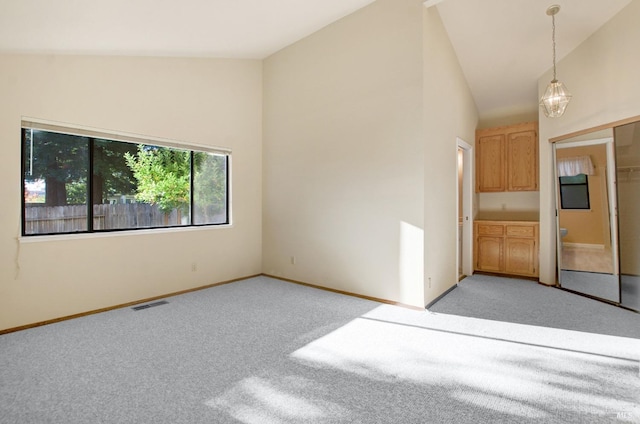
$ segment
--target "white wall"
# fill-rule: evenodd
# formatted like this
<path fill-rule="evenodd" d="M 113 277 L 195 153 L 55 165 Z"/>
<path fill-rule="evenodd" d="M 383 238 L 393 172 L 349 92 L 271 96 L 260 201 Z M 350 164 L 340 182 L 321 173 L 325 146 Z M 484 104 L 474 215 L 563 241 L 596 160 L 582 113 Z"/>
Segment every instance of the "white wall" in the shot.
<path fill-rule="evenodd" d="M 261 273 L 261 162 L 262 78 L 260 61 L 31 55 L 0 55 L 0 140 L 4 161 L 0 171 L 0 198 L 4 201 L 0 213 L 0 329 L 10 328 L 255 274 Z M 61 240 L 39 239 L 20 240 L 21 183 L 20 178 L 20 128 L 22 116 L 228 148 L 233 150 L 233 228 L 141 232 L 100 237 L 72 236 Z M 192 262 L 197 262 L 197 271 L 191 272 Z"/>
<path fill-rule="evenodd" d="M 264 61 L 264 174 L 263 269 L 265 273 L 350 292 L 423 307 L 423 250 L 424 145 L 422 127 L 422 0 L 379 0 L 268 58 Z M 455 138 L 451 138 L 451 174 L 455 194 Z M 456 218 L 454 194 L 452 220 Z M 452 256 L 455 270 L 455 250 Z"/>
<path fill-rule="evenodd" d="M 473 146 L 475 141 L 475 130 L 478 120 L 477 109 L 454 51 L 436 8 L 432 7 L 423 9 L 423 49 L 424 87 L 423 134 L 425 154 L 423 163 L 424 173 L 425 290 L 424 303 L 428 304 L 458 282 L 458 270 L 456 266 L 457 248 L 456 230 L 458 223 L 458 214 L 456 208 L 457 174 L 457 136 Z"/>
<path fill-rule="evenodd" d="M 637 44 L 640 39 L 640 0 L 634 0 L 625 8 L 570 54 L 558 63 L 557 70 L 558 79 L 566 84 L 573 97 L 563 117 L 552 119 L 546 118 L 541 112 L 539 121 L 540 137 L 540 281 L 547 284 L 554 284 L 556 263 L 554 182 L 552 176 L 552 154 L 549 139 L 573 132 L 640 115 L 640 57 Z M 539 95 L 541 96 L 552 75 L 551 70 L 539 79 Z"/>
<path fill-rule="evenodd" d="M 263 61 L 34 55 L 0 55 L 0 96 L 0 139 L 7 159 L 0 171 L 0 195 L 6 206 L 0 209 L 0 329 L 11 328 L 263 272 L 346 291 L 422 307 L 457 282 L 456 136 L 472 144 L 478 113 L 436 9 L 425 10 L 421 0 L 379 0 Z M 233 149 L 233 227 L 227 228 L 143 232 L 20 240 L 20 123 L 23 116 L 71 124 Z"/>
<path fill-rule="evenodd" d="M 478 194 L 478 210 L 483 212 L 488 211 L 496 211 L 519 212 L 523 211 L 530 212 L 537 212 L 539 209 L 539 192 L 535 191 L 528 191 L 526 192 L 511 192 L 481 193 Z"/>

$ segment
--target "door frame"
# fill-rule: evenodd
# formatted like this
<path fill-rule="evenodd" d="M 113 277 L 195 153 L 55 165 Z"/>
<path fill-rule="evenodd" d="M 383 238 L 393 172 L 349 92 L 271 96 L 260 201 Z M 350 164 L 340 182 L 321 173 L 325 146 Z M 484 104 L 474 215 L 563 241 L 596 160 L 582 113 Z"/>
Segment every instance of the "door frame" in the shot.
<path fill-rule="evenodd" d="M 461 267 L 459 262 L 460 254 L 456 255 L 456 270 L 462 268 L 462 273 L 466 276 L 471 276 L 473 273 L 473 225 L 474 197 L 474 147 L 462 139 L 457 136 L 456 163 L 458 156 L 458 149 L 462 149 L 463 155 L 462 197 L 458 191 L 456 198 L 456 215 L 460 207 L 458 199 L 462 198 L 463 223 L 462 228 L 462 262 Z M 456 225 L 456 240 L 459 240 L 460 225 Z M 458 172 L 456 172 L 456 178 L 458 178 Z M 456 187 L 458 187 L 457 180 Z"/>

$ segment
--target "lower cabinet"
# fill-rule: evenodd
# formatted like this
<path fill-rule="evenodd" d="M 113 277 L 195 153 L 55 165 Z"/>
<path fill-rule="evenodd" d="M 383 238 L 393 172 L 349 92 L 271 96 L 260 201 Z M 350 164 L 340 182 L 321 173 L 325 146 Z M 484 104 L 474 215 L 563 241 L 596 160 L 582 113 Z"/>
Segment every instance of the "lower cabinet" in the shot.
<path fill-rule="evenodd" d="M 474 226 L 474 258 L 475 270 L 480 271 L 534 277 L 538 277 L 538 240 L 539 224 L 535 222 L 515 221 L 475 221 Z"/>
<path fill-rule="evenodd" d="M 476 247 L 477 254 L 476 269 L 481 271 L 492 272 L 503 272 L 504 245 L 504 241 L 502 237 L 491 237 L 483 236 L 477 238 Z"/>

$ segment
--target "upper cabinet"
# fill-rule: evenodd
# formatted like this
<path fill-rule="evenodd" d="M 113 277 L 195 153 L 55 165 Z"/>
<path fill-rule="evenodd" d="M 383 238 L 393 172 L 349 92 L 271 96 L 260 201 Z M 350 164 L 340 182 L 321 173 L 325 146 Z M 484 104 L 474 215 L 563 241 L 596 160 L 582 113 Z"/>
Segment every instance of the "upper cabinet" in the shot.
<path fill-rule="evenodd" d="M 476 130 L 476 192 L 533 191 L 538 191 L 538 150 L 537 121 L 509 126 Z"/>

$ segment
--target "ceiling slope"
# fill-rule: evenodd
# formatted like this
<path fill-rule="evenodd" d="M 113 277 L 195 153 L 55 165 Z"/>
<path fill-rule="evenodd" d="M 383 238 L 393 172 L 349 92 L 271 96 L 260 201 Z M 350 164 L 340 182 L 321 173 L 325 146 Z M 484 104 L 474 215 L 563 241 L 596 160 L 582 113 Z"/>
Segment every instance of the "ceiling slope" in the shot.
<path fill-rule="evenodd" d="M 574 49 L 628 4 L 632 0 L 550 0 L 546 2 L 538 0 L 431 0 L 424 5 L 435 4 L 454 48 L 475 100 L 481 119 L 502 115 L 532 113 L 538 113 L 537 84 L 539 78 L 552 67 L 552 19 L 546 15 L 546 9 L 553 4 L 558 4 L 562 7 L 556 18 L 556 40 L 558 61 Z M 558 77 L 562 81 L 562 68 L 558 65 Z M 563 81 L 570 91 L 571 87 L 570 81 Z"/>
<path fill-rule="evenodd" d="M 152 56 L 181 56 L 247 58 L 261 59 L 345 16 L 373 2 L 372 0 L 127 0 L 0 0 L 0 51 L 11 52 L 137 55 Z"/>

